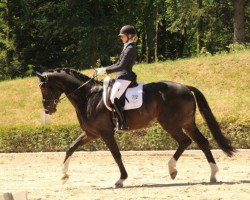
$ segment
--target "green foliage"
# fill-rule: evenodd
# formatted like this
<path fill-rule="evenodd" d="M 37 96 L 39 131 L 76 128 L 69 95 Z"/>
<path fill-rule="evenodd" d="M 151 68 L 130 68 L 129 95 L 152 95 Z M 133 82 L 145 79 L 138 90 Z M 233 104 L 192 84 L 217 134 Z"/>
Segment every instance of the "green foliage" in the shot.
<path fill-rule="evenodd" d="M 228 47 L 230 50 L 230 52 L 240 52 L 245 50 L 250 49 L 250 43 L 245 44 L 241 44 L 235 43 L 236 44 L 232 44 L 228 45 Z"/>
<path fill-rule="evenodd" d="M 19 62 L 16 53 L 16 49 L 13 38 L 14 36 L 10 26 L 11 22 L 10 17 L 10 12 L 8 7 L 7 6 L 7 1 L 1 1 L 0 4 L 0 80 L 3 80 L 14 76 L 17 66 L 18 68 Z"/>
<path fill-rule="evenodd" d="M 233 3 L 229 0 L 223 1 L 199 0 L 195 1 L 187 0 L 182 0 L 178 1 L 168 0 L 163 1 L 157 0 L 123 1 L 113 0 L 109 1 L 77 0 L 71 1 L 67 0 L 53 1 L 46 0 L 42 1 L 32 0 L 23 0 L 19 1 L 11 0 L 2 0 L 0 6 L 0 80 L 10 78 L 28 76 L 31 74 L 31 69 L 45 70 L 50 68 L 65 67 L 69 67 L 79 69 L 84 69 L 93 67 L 104 66 L 111 64 L 116 60 L 122 48 L 122 44 L 117 35 L 122 25 L 129 24 L 134 24 L 138 32 L 140 40 L 137 46 L 138 52 L 138 62 L 152 62 L 160 60 L 173 59 L 203 54 L 204 56 L 204 51 L 210 54 L 228 51 L 228 45 L 232 43 L 233 39 Z M 245 22 L 246 42 L 250 42 L 250 7 L 248 2 L 245 7 Z"/>
<path fill-rule="evenodd" d="M 24 151 L 28 152 L 51 151 L 57 151 L 67 148 L 68 141 L 72 141 L 72 137 L 74 137 L 75 131 L 74 127 L 70 126 L 52 127 L 45 126 L 39 127 L 22 126 L 20 127 L 0 127 L 1 139 L 0 144 L 1 148 L 0 152 L 24 152 Z"/>
<path fill-rule="evenodd" d="M 69 144 L 75 140 L 80 135 L 81 131 L 77 125 L 62 125 L 58 126 L 22 126 L 0 127 L 0 152 L 33 152 L 64 151 L 68 148 Z M 177 144 L 159 125 L 155 125 L 149 128 L 116 135 L 116 139 L 121 150 L 158 150 L 177 149 Z M 237 148 L 250 148 L 250 128 L 249 124 L 241 124 L 233 125 L 225 121 L 222 125 L 225 135 L 231 139 L 233 145 Z M 98 139 L 83 146 L 79 150 L 93 151 L 100 150 L 107 150 L 107 148 L 102 140 Z M 212 137 L 205 124 L 201 124 L 199 127 L 209 141 L 212 148 L 217 148 L 217 144 Z M 188 149 L 197 149 L 197 145 L 193 143 Z"/>

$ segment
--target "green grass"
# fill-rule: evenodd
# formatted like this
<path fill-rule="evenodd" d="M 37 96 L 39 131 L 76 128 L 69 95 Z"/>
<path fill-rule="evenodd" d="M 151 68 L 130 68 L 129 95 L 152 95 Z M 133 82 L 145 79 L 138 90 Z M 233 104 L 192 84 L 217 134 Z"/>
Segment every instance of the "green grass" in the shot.
<path fill-rule="evenodd" d="M 250 101 L 250 50 L 241 52 L 229 54 L 178 60 L 149 64 L 140 64 L 135 66 L 135 70 L 138 75 L 138 81 L 147 83 L 152 81 L 167 80 L 178 82 L 185 84 L 194 86 L 201 90 L 207 99 L 214 114 L 220 122 L 226 122 L 236 124 L 250 124 L 250 111 L 249 107 Z M 40 114 L 43 110 L 41 100 L 41 94 L 38 85 L 38 80 L 35 76 L 28 78 L 0 82 L 0 126 L 25 125 L 40 125 Z M 58 111 L 51 117 L 52 125 L 73 124 L 77 124 L 77 118 L 73 107 L 68 100 L 64 100 L 58 107 Z M 82 71 L 90 76 L 93 72 L 92 70 Z M 200 120 L 200 115 L 197 119 Z"/>
<path fill-rule="evenodd" d="M 233 144 L 236 148 L 249 148 L 250 140 L 250 111 L 249 107 L 250 101 L 250 50 L 237 53 L 187 59 L 183 59 L 158 63 L 136 65 L 135 70 L 138 75 L 138 81 L 145 83 L 162 80 L 168 80 L 194 86 L 200 89 L 206 97 L 214 114 L 220 123 L 223 131 L 231 140 Z M 54 151 L 65 151 L 69 143 L 73 141 L 80 132 L 75 112 L 73 107 L 68 100 L 64 100 L 58 107 L 58 111 L 51 118 L 52 126 L 40 126 L 40 115 L 43 110 L 41 100 L 41 94 L 36 76 L 28 78 L 0 82 L 0 152 Z M 157 125 L 147 129 L 134 131 L 116 136 L 119 145 L 122 150 L 147 150 L 176 149 L 176 142 Z M 198 112 L 197 117 L 200 129 L 208 140 L 213 148 L 217 148 L 215 142 Z M 81 149 L 86 150 L 102 150 L 107 149 L 101 140 L 97 140 L 86 145 Z M 82 72 L 92 76 L 93 70 L 87 70 Z M 190 148 L 197 148 L 194 143 Z"/>

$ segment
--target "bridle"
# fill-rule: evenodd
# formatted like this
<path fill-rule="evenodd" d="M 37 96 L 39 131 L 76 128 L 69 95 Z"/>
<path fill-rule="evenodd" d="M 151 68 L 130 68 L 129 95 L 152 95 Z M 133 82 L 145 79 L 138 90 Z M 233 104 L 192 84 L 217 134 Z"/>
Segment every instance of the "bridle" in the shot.
<path fill-rule="evenodd" d="M 47 103 L 52 102 L 54 106 L 55 105 L 56 105 L 61 102 L 61 100 L 65 99 L 67 97 L 71 96 L 77 91 L 86 85 L 93 80 L 98 76 L 97 73 L 96 69 L 92 77 L 93 78 L 91 78 L 87 81 L 74 90 L 68 94 L 64 94 L 66 95 L 58 99 L 54 97 L 53 92 L 51 96 L 54 98 L 50 99 L 42 99 L 43 104 L 44 103 Z M 40 83 L 39 82 L 39 86 L 40 88 L 43 83 L 48 83 L 49 79 L 47 73 L 44 74 L 45 81 L 44 81 Z M 49 105 L 48 107 L 50 107 Z"/>

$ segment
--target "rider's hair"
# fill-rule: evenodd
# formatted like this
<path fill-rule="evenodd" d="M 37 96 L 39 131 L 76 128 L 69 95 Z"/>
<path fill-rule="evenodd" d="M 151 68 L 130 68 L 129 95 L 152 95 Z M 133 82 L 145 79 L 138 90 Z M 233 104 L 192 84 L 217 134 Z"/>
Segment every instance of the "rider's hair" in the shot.
<path fill-rule="evenodd" d="M 138 36 L 135 34 L 129 34 L 127 35 L 129 39 L 131 39 L 136 43 L 138 40 Z"/>

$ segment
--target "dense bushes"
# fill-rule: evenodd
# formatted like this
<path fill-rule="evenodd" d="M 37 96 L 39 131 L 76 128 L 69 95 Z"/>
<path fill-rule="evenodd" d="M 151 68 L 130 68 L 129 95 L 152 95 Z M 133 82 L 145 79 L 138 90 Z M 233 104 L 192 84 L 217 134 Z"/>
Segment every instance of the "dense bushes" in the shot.
<path fill-rule="evenodd" d="M 4 127 L 0 127 L 0 152 L 24 152 L 57 151 L 65 151 L 70 143 L 81 133 L 81 131 L 78 125 L 63 125 L 59 126 L 26 126 Z M 127 133 L 117 134 L 116 137 L 121 150 L 158 150 L 177 149 L 177 143 L 157 125 L 150 128 L 139 130 Z M 250 127 L 249 123 L 247 124 L 232 125 L 228 123 L 223 123 L 222 128 L 227 136 L 232 140 L 233 145 L 237 148 L 250 148 Z M 93 151 L 98 150 L 107 150 L 105 144 L 99 139 L 98 139 L 82 147 L 81 150 Z M 206 137 L 210 142 L 212 148 L 217 148 L 217 146 L 209 131 L 207 130 L 206 126 L 202 124 L 199 127 Z M 190 148 L 197 148 L 196 144 L 192 144 Z"/>

